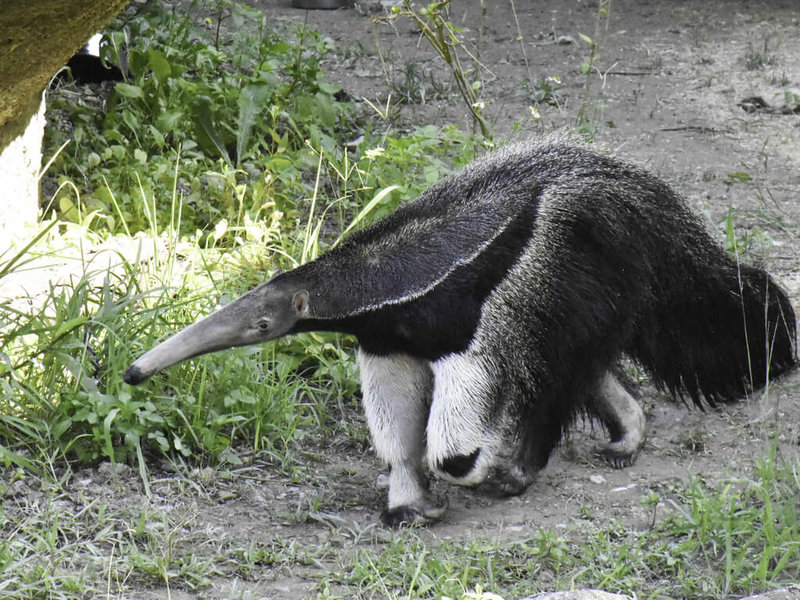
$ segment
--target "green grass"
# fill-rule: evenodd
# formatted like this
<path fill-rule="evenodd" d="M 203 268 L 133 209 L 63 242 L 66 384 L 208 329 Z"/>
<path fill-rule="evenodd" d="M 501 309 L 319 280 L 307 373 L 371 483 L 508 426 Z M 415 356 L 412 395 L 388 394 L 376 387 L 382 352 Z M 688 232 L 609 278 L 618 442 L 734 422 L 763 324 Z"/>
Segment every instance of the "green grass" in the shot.
<path fill-rule="evenodd" d="M 762 48 L 755 48 L 752 44 L 748 44 L 748 49 L 742 58 L 742 62 L 747 70 L 752 71 L 761 70 L 769 66 L 775 66 L 778 61 L 777 56 L 769 51 L 768 46 L 768 41 L 765 37 Z"/>
<path fill-rule="evenodd" d="M 277 520 L 285 525 L 296 519 L 313 522 L 319 535 L 296 537 L 272 531 L 222 533 L 207 519 L 219 497 L 246 473 L 248 466 L 199 471 L 176 465 L 176 473 L 152 482 L 154 497 L 170 498 L 168 502 L 138 502 L 145 492 L 129 469 L 116 477 L 110 469 L 76 473 L 59 469 L 59 477 L 49 484 L 17 468 L 4 470 L 0 495 L 4 499 L 0 522 L 0 591 L 4 598 L 73 598 L 128 595 L 151 587 L 176 590 L 213 590 L 220 578 L 239 577 L 246 586 L 292 574 L 303 577 L 310 588 L 324 598 L 459 599 L 490 592 L 509 599 L 554 589 L 594 588 L 633 594 L 640 598 L 732 598 L 795 583 L 800 575 L 800 526 L 797 499 L 800 490 L 796 462 L 782 461 L 772 455 L 759 460 L 749 477 L 709 484 L 698 479 L 644 496 L 642 505 L 655 513 L 651 525 L 637 531 L 621 523 L 579 518 L 560 530 L 544 530 L 515 539 L 438 540 L 435 531 L 412 529 L 392 532 L 369 526 L 360 530 L 321 511 L 326 501 L 312 502 Z M 88 474 L 94 483 L 81 483 Z M 130 501 L 113 500 L 116 494 Z"/>
<path fill-rule="evenodd" d="M 618 522 L 571 522 L 563 533 L 540 529 L 539 534 L 514 541 L 479 540 L 465 544 L 459 541 L 432 542 L 412 531 L 398 534 L 380 550 L 359 549 L 341 570 L 334 570 L 324 578 L 323 589 L 334 589 L 343 584 L 348 591 L 337 598 L 459 598 L 466 592 L 479 589 L 492 591 L 509 599 L 555 589 L 592 588 L 635 595 L 639 597 L 729 598 L 785 586 L 800 579 L 800 511 L 796 500 L 800 491 L 797 462 L 784 462 L 772 455 L 759 461 L 751 478 L 708 484 L 695 477 L 688 486 L 677 486 L 661 497 L 653 493 L 642 502 L 663 515 L 650 529 L 636 531 Z"/>
<path fill-rule="evenodd" d="M 65 456 L 85 461 L 102 457 L 125 461 L 153 451 L 213 457 L 232 443 L 247 443 L 258 449 L 284 449 L 299 422 L 309 417 L 319 422 L 321 409 L 312 399 L 351 397 L 355 387 L 353 359 L 347 359 L 339 338 L 316 336 L 284 341 L 264 347 L 244 348 L 206 357 L 169 371 L 151 383 L 136 388 L 125 385 L 120 377 L 131 361 L 161 338 L 213 309 L 219 298 L 231 297 L 248 286 L 247 276 L 258 277 L 256 260 L 264 260 L 268 247 L 243 246 L 240 252 L 222 253 L 182 244 L 181 253 L 200 269 L 169 281 L 158 277 L 178 271 L 177 252 L 167 253 L 167 263 L 159 259 L 144 267 L 122 258 L 121 268 L 109 273 L 88 269 L 29 302 L 7 300 L 0 304 L 2 356 L 0 384 L 0 436 L 4 458 L 23 466 L 31 465 L 21 452 Z M 25 252 L 31 255 L 48 254 L 33 247 Z M 0 279 L 16 273 L 13 264 Z M 232 269 L 238 277 L 226 277 Z"/>
<path fill-rule="evenodd" d="M 124 507 L 118 503 L 107 504 L 101 499 L 84 497 L 79 486 L 68 490 L 59 483 L 37 489 L 42 481 L 18 474 L 8 479 L 9 489 L 2 489 L 6 509 L 0 513 L 0 530 L 3 534 L 0 549 L 0 592 L 4 598 L 77 598 L 115 595 L 123 590 L 161 585 L 169 588 L 173 581 L 186 590 L 206 584 L 214 566 L 202 548 L 210 543 L 203 532 L 192 530 L 190 515 L 184 521 L 163 509 Z M 125 490 L 117 484 L 116 494 L 124 494 Z M 113 490 L 116 484 L 111 479 L 106 485 Z"/>

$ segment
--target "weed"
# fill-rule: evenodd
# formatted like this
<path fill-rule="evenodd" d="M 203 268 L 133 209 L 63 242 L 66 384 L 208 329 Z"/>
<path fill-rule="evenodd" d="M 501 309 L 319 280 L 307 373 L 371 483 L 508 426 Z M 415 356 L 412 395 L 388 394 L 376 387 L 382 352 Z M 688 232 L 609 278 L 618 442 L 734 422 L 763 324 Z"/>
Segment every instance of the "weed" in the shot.
<path fill-rule="evenodd" d="M 708 433 L 703 427 L 695 427 L 681 433 L 678 442 L 682 450 L 691 453 L 704 453 L 706 448 Z"/>
<path fill-rule="evenodd" d="M 517 36 L 516 40 L 520 46 L 520 51 L 522 55 L 526 70 L 527 76 L 527 83 L 531 86 L 533 79 L 530 67 L 525 49 L 524 40 L 517 13 L 514 1 L 510 1 L 511 8 L 515 23 L 517 32 Z"/>
<path fill-rule="evenodd" d="M 98 597 L 137 586 L 165 585 L 193 589 L 208 583 L 210 564 L 201 546 L 208 543 L 201 541 L 192 529 L 191 515 L 184 514 L 181 521 L 164 511 L 146 507 L 140 510 L 109 507 L 97 497 L 86 498 L 80 489 L 66 494 L 60 483 L 39 491 L 27 486 L 16 486 L 26 494 L 6 493 L 4 499 L 5 510 L 0 512 L 0 589 L 4 598 L 61 598 Z"/>
<path fill-rule="evenodd" d="M 419 28 L 422 35 L 449 67 L 461 96 L 473 119 L 474 124 L 479 127 L 484 138 L 491 139 L 491 129 L 483 113 L 486 104 L 478 98 L 482 85 L 480 78 L 470 79 L 474 74 L 472 70 L 465 69 L 462 65 L 459 50 L 466 52 L 476 65 L 476 70 L 483 68 L 478 61 L 476 56 L 465 49 L 463 41 L 459 35 L 462 30 L 449 21 L 449 0 L 430 3 L 418 11 L 413 8 L 410 0 L 402 0 L 401 5 L 393 7 L 390 19 L 405 17 L 412 19 Z"/>
<path fill-rule="evenodd" d="M 587 127 L 594 119 L 598 106 L 598 100 L 592 94 L 593 76 L 597 74 L 604 79 L 606 75 L 599 70 L 596 64 L 600 57 L 599 53 L 601 41 L 608 33 L 608 29 L 611 17 L 612 0 L 599 0 L 594 22 L 594 32 L 592 38 L 585 34 L 579 34 L 580 39 L 589 46 L 589 53 L 585 62 L 581 65 L 580 69 L 585 78 L 584 83 L 584 99 L 577 114 L 576 123 L 579 132 L 585 133 L 591 139 L 594 133 L 593 127 Z"/>
<path fill-rule="evenodd" d="M 757 228 L 747 228 L 737 227 L 737 223 L 742 215 L 730 206 L 718 225 L 724 236 L 725 246 L 729 253 L 738 260 L 743 257 L 752 256 L 758 257 L 764 250 L 772 245 L 772 240 L 766 232 Z"/>
<path fill-rule="evenodd" d="M 726 596 L 735 593 L 750 593 L 755 590 L 766 589 L 796 580 L 800 572 L 800 555 L 798 509 L 795 499 L 798 492 L 797 465 L 778 460 L 774 446 L 769 455 L 757 461 L 753 479 L 734 480 L 720 485 L 716 490 L 710 490 L 698 480 L 694 481 L 676 506 L 682 519 L 669 519 L 664 526 L 664 531 L 678 538 L 683 549 L 712 573 L 720 595 Z"/>
<path fill-rule="evenodd" d="M 530 92 L 532 100 L 537 104 L 547 104 L 560 106 L 563 94 L 562 89 L 562 83 L 560 77 L 542 76 L 534 87 Z"/>
<path fill-rule="evenodd" d="M 396 75 L 388 80 L 389 87 L 393 94 L 400 98 L 403 102 L 410 103 L 426 104 L 429 100 L 440 100 L 448 98 L 452 91 L 450 85 L 437 79 L 432 69 L 420 66 L 417 61 L 406 61 L 402 73 L 402 79 Z"/>
<path fill-rule="evenodd" d="M 752 71 L 763 69 L 768 66 L 774 66 L 778 63 L 777 56 L 771 53 L 768 48 L 768 41 L 765 37 L 763 48 L 759 49 L 754 48 L 751 44 L 748 44 L 748 49 L 742 59 L 742 61 L 746 69 Z"/>

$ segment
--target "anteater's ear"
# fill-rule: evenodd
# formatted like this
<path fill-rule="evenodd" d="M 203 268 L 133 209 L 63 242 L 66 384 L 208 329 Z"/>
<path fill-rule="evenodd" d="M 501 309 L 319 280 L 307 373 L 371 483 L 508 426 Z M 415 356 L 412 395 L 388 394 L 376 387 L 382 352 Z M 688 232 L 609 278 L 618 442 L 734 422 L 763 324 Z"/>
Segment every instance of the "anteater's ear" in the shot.
<path fill-rule="evenodd" d="M 293 302 L 297 318 L 303 318 L 309 313 L 309 294 L 307 290 L 303 290 L 295 293 L 293 297 Z"/>

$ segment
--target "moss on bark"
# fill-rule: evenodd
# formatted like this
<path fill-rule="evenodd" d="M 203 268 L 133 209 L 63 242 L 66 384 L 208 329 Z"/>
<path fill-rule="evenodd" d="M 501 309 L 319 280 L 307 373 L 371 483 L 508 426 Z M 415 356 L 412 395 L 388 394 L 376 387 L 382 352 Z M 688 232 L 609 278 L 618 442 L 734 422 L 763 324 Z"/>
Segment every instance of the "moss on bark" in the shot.
<path fill-rule="evenodd" d="M 127 4 L 129 0 L 0 0 L 0 150 L 24 130 L 28 122 L 39 106 L 39 95 L 53 75 L 93 34 L 101 29 Z"/>

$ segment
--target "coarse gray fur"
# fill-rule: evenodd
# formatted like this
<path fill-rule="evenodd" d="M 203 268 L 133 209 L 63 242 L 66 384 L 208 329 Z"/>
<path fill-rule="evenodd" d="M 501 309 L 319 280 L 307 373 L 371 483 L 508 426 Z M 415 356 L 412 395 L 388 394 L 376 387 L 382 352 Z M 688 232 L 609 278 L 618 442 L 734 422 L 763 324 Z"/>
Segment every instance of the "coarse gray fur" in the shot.
<path fill-rule="evenodd" d="M 622 161 L 558 139 L 508 146 L 429 188 L 421 197 L 350 238 L 318 260 L 277 276 L 146 353 L 124 375 L 134 385 L 167 366 L 205 352 L 264 341 L 300 331 L 328 330 L 354 334 L 360 342 L 359 358 L 365 411 L 377 454 L 391 467 L 387 523 L 426 522 L 441 518 L 445 508 L 429 492 L 427 471 L 465 486 L 489 482 L 504 493 L 519 493 L 531 483 L 576 415 L 586 412 L 601 419 L 612 437 L 603 452 L 616 467 L 631 464 L 645 439 L 644 413 L 614 375 L 618 358 L 627 354 L 671 393 L 710 403 L 739 397 L 795 364 L 795 316 L 787 297 L 764 270 L 737 264 L 716 243 L 678 195 L 659 179 Z"/>

